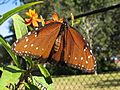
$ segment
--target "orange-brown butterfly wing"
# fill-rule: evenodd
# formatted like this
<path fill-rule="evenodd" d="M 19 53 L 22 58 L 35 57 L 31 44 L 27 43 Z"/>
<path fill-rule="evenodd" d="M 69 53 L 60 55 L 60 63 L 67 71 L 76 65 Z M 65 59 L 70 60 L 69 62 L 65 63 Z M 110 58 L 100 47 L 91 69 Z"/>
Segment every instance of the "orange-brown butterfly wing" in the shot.
<path fill-rule="evenodd" d="M 22 56 L 32 56 L 37 57 L 48 58 L 49 55 L 54 44 L 56 38 L 59 32 L 61 25 L 61 23 L 51 23 L 47 25 L 43 28 L 38 31 L 34 31 L 36 30 L 30 32 L 21 39 L 17 40 L 13 45 L 12 48 L 14 52 Z"/>
<path fill-rule="evenodd" d="M 70 27 L 69 26 L 67 31 L 66 29 L 65 38 L 65 42 L 66 42 L 64 50 L 65 54 L 64 52 L 64 57 L 65 63 L 68 63 L 66 64 L 73 66 L 71 67 L 77 68 L 88 71 L 89 72 L 94 71 L 95 61 L 93 56 L 85 41 L 80 33 L 77 32 L 74 28 Z"/>

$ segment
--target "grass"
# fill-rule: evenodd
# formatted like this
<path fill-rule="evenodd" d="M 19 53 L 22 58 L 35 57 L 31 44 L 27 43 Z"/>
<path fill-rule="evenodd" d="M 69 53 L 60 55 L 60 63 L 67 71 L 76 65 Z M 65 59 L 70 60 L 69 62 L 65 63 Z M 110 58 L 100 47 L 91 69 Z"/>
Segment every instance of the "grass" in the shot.
<path fill-rule="evenodd" d="M 91 75 L 78 75 L 68 76 L 54 77 L 53 80 L 55 86 L 55 90 L 120 90 L 120 72 L 118 73 L 109 73 L 105 74 Z"/>

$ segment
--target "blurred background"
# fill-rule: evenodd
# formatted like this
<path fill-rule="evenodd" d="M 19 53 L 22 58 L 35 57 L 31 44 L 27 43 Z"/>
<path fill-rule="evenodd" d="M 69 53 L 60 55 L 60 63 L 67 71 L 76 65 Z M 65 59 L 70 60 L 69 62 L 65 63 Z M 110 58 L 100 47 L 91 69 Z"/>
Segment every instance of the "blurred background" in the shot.
<path fill-rule="evenodd" d="M 83 17 L 79 17 L 74 20 L 74 26 L 87 40 L 90 44 L 90 46 L 92 49 L 97 62 L 96 74 L 92 73 L 93 74 L 87 74 L 82 72 L 82 71 L 65 66 L 64 67 L 58 66 L 51 66 L 53 65 L 46 66 L 53 77 L 53 78 L 55 86 L 55 90 L 101 90 L 99 89 L 105 90 L 109 90 L 113 89 L 116 90 L 120 90 L 120 7 L 107 11 L 98 13 L 97 14 L 87 15 Z M 51 15 L 55 11 L 58 13 L 60 18 L 64 16 L 67 20 L 70 16 L 71 18 L 71 12 L 74 16 L 78 15 L 105 7 L 114 6 L 112 5 L 120 4 L 120 0 L 44 0 L 44 4 L 36 5 L 35 5 L 29 8 L 34 9 L 35 9 L 38 14 L 43 16 L 43 18 L 45 18 L 50 19 Z M 16 40 L 14 32 L 14 29 L 11 18 L 5 22 L 5 23 L 0 26 L 0 35 L 1 35 L 11 44 Z M 40 1 L 38 0 L 0 0 L 0 15 L 1 15 L 10 10 L 14 8 L 23 4 L 35 1 Z M 3 62 L 4 64 L 8 64 L 13 63 L 11 58 L 4 48 L 0 45 L 0 63 Z M 24 19 L 25 17 L 25 12 L 29 10 L 27 9 L 19 13 Z M 68 21 L 69 25 L 71 25 L 71 21 L 69 19 Z"/>

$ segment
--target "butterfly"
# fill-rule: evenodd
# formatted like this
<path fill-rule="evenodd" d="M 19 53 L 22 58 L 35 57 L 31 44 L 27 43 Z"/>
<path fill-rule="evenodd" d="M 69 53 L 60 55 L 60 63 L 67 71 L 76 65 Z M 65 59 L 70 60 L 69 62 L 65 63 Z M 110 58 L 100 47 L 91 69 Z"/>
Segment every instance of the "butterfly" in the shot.
<path fill-rule="evenodd" d="M 72 67 L 79 69 L 84 70 L 88 72 L 93 72 L 95 69 L 96 64 L 95 59 L 93 55 L 92 50 L 90 49 L 88 44 L 82 35 L 74 28 L 69 25 L 68 25 L 66 21 L 63 21 L 63 23 L 60 19 L 60 23 L 57 17 L 57 16 L 54 15 L 55 19 L 56 17 L 57 19 L 49 21 L 47 23 L 44 27 L 40 28 L 41 29 L 31 31 L 20 39 L 19 39 L 15 42 L 14 42 L 12 46 L 12 50 L 17 54 L 21 56 L 29 56 L 33 58 L 41 58 L 42 60 L 51 61 L 61 62 L 61 61 Z"/>

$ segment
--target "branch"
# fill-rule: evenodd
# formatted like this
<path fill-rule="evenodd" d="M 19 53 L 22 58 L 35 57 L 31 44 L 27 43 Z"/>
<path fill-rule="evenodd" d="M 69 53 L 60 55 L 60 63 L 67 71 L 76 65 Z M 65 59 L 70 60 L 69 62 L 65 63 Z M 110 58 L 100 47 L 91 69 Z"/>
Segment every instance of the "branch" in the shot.
<path fill-rule="evenodd" d="M 27 70 L 21 75 L 19 80 L 15 87 L 15 90 L 19 90 L 18 89 L 23 81 L 27 80 L 27 79 L 31 74 L 31 73 L 37 66 L 38 65 L 34 65 L 33 67 Z"/>
<path fill-rule="evenodd" d="M 16 85 L 15 90 L 19 90 L 18 89 L 22 82 L 28 78 L 29 77 L 32 70 L 33 69 L 30 69 L 28 70 L 22 74 L 19 81 Z"/>
<path fill-rule="evenodd" d="M 74 16 L 74 19 L 80 18 L 81 17 L 88 16 L 99 13 L 105 12 L 113 9 L 118 8 L 120 7 L 120 3 L 112 6 L 111 6 L 99 9 L 88 12 Z M 70 17 L 68 18 L 67 19 L 67 20 L 71 20 L 71 17 Z"/>
<path fill-rule="evenodd" d="M 16 35 L 14 33 L 13 35 L 5 36 L 4 39 L 10 38 Z"/>

